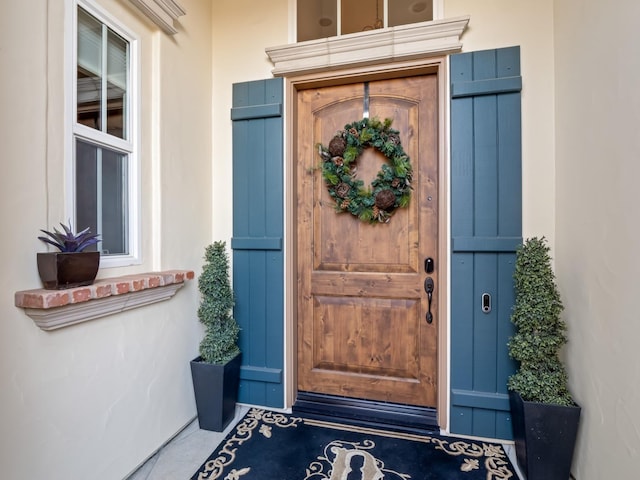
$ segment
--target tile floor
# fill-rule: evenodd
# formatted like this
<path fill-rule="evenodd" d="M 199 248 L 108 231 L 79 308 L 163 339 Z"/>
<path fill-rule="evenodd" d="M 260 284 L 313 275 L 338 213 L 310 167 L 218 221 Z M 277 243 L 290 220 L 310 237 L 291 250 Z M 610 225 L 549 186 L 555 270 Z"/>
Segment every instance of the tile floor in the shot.
<path fill-rule="evenodd" d="M 224 432 L 212 432 L 199 429 L 197 418 L 180 432 L 132 474 L 125 480 L 189 480 L 196 471 L 209 455 L 235 425 L 246 413 L 250 407 L 245 405 L 237 405 L 235 418 Z M 517 469 L 515 457 L 515 450 L 512 444 L 503 445 L 507 454 Z M 518 471 L 519 478 L 523 478 Z"/>
<path fill-rule="evenodd" d="M 239 404 L 236 409 L 236 414 L 234 419 L 224 432 L 213 432 L 199 429 L 197 418 L 180 432 L 125 480 L 189 480 L 192 476 L 226 435 L 247 412 L 250 407 Z"/>

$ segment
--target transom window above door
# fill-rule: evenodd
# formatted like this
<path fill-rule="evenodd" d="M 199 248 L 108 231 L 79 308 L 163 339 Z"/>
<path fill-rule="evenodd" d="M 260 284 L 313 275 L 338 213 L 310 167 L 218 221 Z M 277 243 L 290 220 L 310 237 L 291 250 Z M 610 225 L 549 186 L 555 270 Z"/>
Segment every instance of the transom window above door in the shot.
<path fill-rule="evenodd" d="M 433 0 L 297 0 L 297 42 L 384 28 L 434 20 Z"/>

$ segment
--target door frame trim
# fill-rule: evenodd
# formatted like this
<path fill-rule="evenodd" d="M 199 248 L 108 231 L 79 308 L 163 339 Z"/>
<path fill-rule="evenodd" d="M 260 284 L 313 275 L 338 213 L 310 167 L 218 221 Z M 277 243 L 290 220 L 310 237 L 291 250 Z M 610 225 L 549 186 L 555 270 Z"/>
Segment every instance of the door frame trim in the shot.
<path fill-rule="evenodd" d="M 293 76 L 314 71 L 323 71 L 336 68 L 340 69 L 373 64 L 386 64 L 430 56 L 438 56 L 461 51 L 462 47 L 461 36 L 466 29 L 470 20 L 470 15 L 439 19 L 429 21 L 384 28 L 337 36 L 266 48 L 265 51 L 274 66 L 272 73 L 276 76 Z"/>
<path fill-rule="evenodd" d="M 438 264 L 439 286 L 437 292 L 440 318 L 438 324 L 438 384 L 437 419 L 441 430 L 447 430 L 449 409 L 448 402 L 449 378 L 449 332 L 450 310 L 448 301 L 449 269 L 449 195 L 447 103 L 448 61 L 446 55 L 384 65 L 368 66 L 312 73 L 285 78 L 285 206 L 285 317 L 285 408 L 292 408 L 297 392 L 297 280 L 296 217 L 295 155 L 296 150 L 297 94 L 299 90 L 364 81 L 371 81 L 436 73 L 438 81 L 438 186 L 439 190 L 438 233 Z"/>

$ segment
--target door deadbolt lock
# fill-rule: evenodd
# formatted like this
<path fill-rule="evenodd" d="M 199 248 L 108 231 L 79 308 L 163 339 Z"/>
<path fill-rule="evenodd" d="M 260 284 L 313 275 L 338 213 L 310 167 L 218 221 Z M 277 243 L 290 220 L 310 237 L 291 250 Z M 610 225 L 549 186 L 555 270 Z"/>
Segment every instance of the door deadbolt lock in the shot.
<path fill-rule="evenodd" d="M 429 257 L 425 259 L 425 272 L 428 274 L 433 273 L 435 265 L 434 264 L 434 259 L 431 257 Z"/>

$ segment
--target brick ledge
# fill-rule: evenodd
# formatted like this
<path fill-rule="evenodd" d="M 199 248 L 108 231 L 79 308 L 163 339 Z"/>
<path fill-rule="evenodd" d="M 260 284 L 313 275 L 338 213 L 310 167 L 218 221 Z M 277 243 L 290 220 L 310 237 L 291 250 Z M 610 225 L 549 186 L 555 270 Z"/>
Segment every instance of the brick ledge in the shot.
<path fill-rule="evenodd" d="M 25 313 L 43 330 L 53 330 L 169 299 L 183 286 L 185 281 L 194 279 L 194 272 L 187 270 L 170 270 L 124 276 L 98 280 L 93 285 L 63 290 L 54 290 L 38 289 L 15 292 L 15 306 L 25 309 Z"/>

